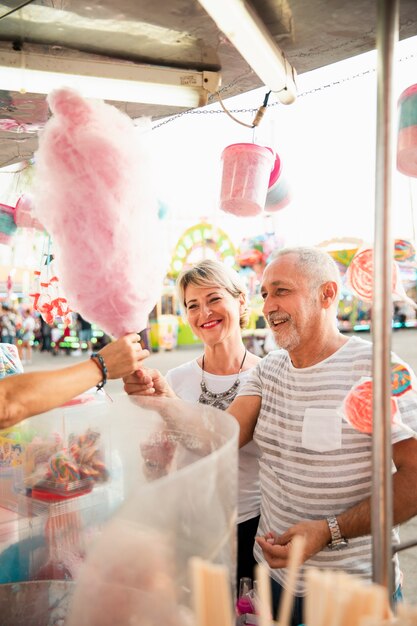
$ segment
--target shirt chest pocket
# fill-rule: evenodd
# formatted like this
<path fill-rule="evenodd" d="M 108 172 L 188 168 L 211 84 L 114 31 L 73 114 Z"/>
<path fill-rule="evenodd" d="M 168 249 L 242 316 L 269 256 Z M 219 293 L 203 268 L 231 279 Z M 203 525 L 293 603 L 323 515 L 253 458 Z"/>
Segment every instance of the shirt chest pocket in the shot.
<path fill-rule="evenodd" d="M 310 408 L 305 410 L 303 422 L 302 435 L 302 446 L 307 449 L 319 452 L 325 452 L 340 449 L 342 440 L 342 418 L 338 413 L 336 409 L 332 409 Z"/>

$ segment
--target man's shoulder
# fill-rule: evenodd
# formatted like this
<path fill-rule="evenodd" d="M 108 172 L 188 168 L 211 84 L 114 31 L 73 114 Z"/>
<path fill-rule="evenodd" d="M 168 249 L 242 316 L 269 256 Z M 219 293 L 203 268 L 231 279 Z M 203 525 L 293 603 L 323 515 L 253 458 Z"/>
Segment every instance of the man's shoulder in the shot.
<path fill-rule="evenodd" d="M 261 360 L 258 366 L 264 369 L 276 368 L 277 366 L 281 366 L 285 363 L 289 363 L 290 362 L 287 350 L 282 349 L 278 349 L 270 352 L 264 357 Z"/>
<path fill-rule="evenodd" d="M 361 337 L 355 336 L 350 336 L 344 347 L 344 351 L 343 352 L 347 355 L 354 353 L 361 353 L 364 355 L 372 355 L 372 342 Z"/>

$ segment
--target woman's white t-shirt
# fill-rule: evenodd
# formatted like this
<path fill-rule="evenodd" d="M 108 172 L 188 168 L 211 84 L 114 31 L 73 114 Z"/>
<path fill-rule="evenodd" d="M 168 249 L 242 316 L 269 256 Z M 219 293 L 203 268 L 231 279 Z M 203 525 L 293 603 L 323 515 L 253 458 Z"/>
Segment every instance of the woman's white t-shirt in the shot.
<path fill-rule="evenodd" d="M 239 485 L 238 508 L 238 523 L 249 520 L 259 515 L 260 507 L 259 466 L 258 462 L 259 452 L 257 445 L 251 441 L 239 450 Z M 201 392 L 202 371 L 196 360 L 194 360 L 167 371 L 166 380 L 178 397 L 188 402 L 198 402 Z M 231 387 L 236 380 L 237 374 L 222 376 L 204 372 L 205 383 L 209 391 L 216 393 L 223 393 Z M 242 385 L 252 370 L 248 369 L 240 373 L 239 378 Z"/>

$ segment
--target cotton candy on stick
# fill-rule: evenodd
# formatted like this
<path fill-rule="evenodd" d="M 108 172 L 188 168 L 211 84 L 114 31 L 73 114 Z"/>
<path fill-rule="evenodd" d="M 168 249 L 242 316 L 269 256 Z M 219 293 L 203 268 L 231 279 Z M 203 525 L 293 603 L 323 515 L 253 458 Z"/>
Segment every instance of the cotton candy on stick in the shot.
<path fill-rule="evenodd" d="M 119 336 L 127 332 L 137 332 L 146 327 L 148 315 L 158 299 L 165 269 L 163 264 L 162 243 L 158 233 L 157 202 L 153 192 L 149 146 L 150 137 L 140 133 L 130 118 L 112 106 L 100 101 L 87 100 L 71 89 L 63 88 L 50 93 L 48 102 L 53 115 L 46 125 L 39 139 L 39 149 L 36 155 L 36 180 L 35 213 L 53 239 L 55 256 L 63 289 L 72 309 L 80 312 L 83 317 L 97 324 L 110 335 Z"/>
<path fill-rule="evenodd" d="M 354 428 L 360 432 L 367 434 L 372 434 L 373 430 L 372 396 L 373 390 L 373 385 L 371 380 L 363 380 L 353 387 L 344 400 L 343 407 L 344 415 L 348 423 Z M 391 424 L 399 427 L 406 432 L 412 437 L 417 439 L 417 433 L 403 423 L 398 415 L 396 398 L 391 397 Z"/>

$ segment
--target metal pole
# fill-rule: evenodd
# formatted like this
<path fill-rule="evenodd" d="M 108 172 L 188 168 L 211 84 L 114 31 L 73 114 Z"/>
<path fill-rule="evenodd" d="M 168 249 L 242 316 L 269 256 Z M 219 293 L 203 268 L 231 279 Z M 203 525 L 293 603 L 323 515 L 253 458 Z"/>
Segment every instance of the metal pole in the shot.
<path fill-rule="evenodd" d="M 391 371 L 390 363 L 392 319 L 392 275 L 393 241 L 391 230 L 391 203 L 394 143 L 393 120 L 394 100 L 392 87 L 395 44 L 398 36 L 398 10 L 399 0 L 378 0 L 377 31 L 377 122 L 375 199 L 374 286 L 372 320 L 373 350 L 373 451 L 372 460 L 373 470 L 372 511 L 371 515 L 373 555 L 373 580 L 387 588 L 391 598 L 393 590 L 391 563 L 392 556 L 391 537 L 393 516 L 392 511 L 393 506 L 391 464 L 391 411 L 390 407 Z"/>

